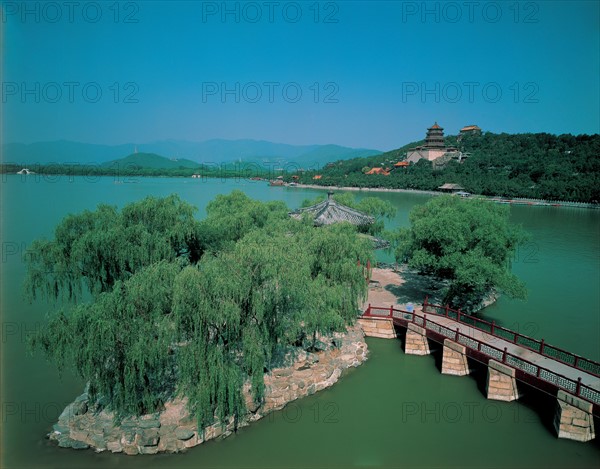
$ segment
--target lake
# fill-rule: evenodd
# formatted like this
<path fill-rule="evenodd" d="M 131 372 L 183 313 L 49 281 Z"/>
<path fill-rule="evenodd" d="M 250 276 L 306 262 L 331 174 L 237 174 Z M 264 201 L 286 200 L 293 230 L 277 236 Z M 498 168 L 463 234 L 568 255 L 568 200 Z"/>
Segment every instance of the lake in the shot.
<path fill-rule="evenodd" d="M 2 266 L 1 289 L 2 331 L 2 467 L 77 468 L 131 467 L 160 468 L 212 467 L 217 468 L 380 467 L 598 467 L 600 460 L 600 438 L 586 444 L 556 439 L 552 426 L 554 399 L 532 389 L 518 402 L 506 403 L 486 400 L 483 392 L 485 369 L 463 378 L 441 375 L 435 365 L 436 356 L 404 356 L 400 341 L 367 338 L 371 358 L 362 366 L 349 372 L 335 386 L 294 403 L 222 441 L 208 442 L 183 454 L 128 457 L 124 455 L 60 449 L 44 438 L 64 407 L 83 391 L 83 383 L 66 371 L 62 375 L 40 355 L 28 356 L 25 344 L 25 334 L 40 327 L 53 305 L 42 302 L 26 303 L 22 298 L 21 287 L 25 271 L 23 252 L 36 237 L 52 237 L 54 228 L 66 214 L 94 209 L 100 202 L 121 206 L 149 195 L 162 196 L 174 193 L 198 207 L 198 218 L 205 215 L 204 207 L 214 196 L 238 189 L 259 200 L 284 200 L 290 208 L 298 208 L 304 199 L 316 197 L 324 191 L 294 187 L 268 187 L 265 182 L 229 179 L 128 178 L 115 181 L 114 177 L 83 178 L 3 175 L 1 187 L 2 207 Z M 519 250 L 512 269 L 526 283 L 530 294 L 525 302 L 502 298 L 482 313 L 485 318 L 587 357 L 600 361 L 600 211 L 567 208 L 511 206 L 511 221 L 522 224 L 531 235 L 530 241 Z M 357 197 L 378 195 L 394 204 L 399 213 L 387 227 L 408 226 L 408 213 L 413 206 L 427 202 L 431 196 L 425 194 L 356 192 Z M 380 252 L 381 260 L 391 261 L 391 256 Z"/>

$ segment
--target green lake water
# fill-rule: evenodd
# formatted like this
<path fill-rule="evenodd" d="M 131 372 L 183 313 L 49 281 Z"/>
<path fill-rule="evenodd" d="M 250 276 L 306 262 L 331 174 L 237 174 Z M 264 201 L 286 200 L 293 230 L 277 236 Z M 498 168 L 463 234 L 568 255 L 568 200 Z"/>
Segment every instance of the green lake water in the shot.
<path fill-rule="evenodd" d="M 65 371 L 60 379 L 57 369 L 40 355 L 28 356 L 24 341 L 27 332 L 38 329 L 53 306 L 42 302 L 24 303 L 20 292 L 25 270 L 23 251 L 35 238 L 52 236 L 54 228 L 66 214 L 94 208 L 99 202 L 120 206 L 148 195 L 162 196 L 175 193 L 199 208 L 198 217 L 204 216 L 204 207 L 215 195 L 238 189 L 259 200 L 283 200 L 294 209 L 306 198 L 313 198 L 321 191 L 297 188 L 268 187 L 264 182 L 237 180 L 202 180 L 163 178 L 135 178 L 116 184 L 111 176 L 97 179 L 4 175 L 1 184 L 2 258 L 1 297 L 2 319 L 2 442 L 1 467 L 77 468 L 132 467 L 188 468 L 403 467 L 515 467 L 600 467 L 600 438 L 586 444 L 557 439 L 552 429 L 554 399 L 530 389 L 521 401 L 510 403 L 491 402 L 484 398 L 485 370 L 480 368 L 470 377 L 449 377 L 439 373 L 439 353 L 424 357 L 404 356 L 399 340 L 367 339 L 371 356 L 364 365 L 347 373 L 335 386 L 296 402 L 224 440 L 200 445 L 184 454 L 128 457 L 124 455 L 60 449 L 44 438 L 64 407 L 82 392 L 83 383 Z M 528 301 L 514 301 L 502 298 L 483 313 L 486 318 L 589 358 L 600 360 L 600 212 L 593 210 L 511 206 L 511 218 L 532 234 L 529 243 L 521 248 L 512 268 L 528 285 Z M 430 199 L 428 195 L 399 193 L 356 193 L 357 198 L 375 194 L 392 202 L 399 212 L 389 226 L 407 226 L 409 209 Z M 380 253 L 382 261 L 392 258 Z"/>

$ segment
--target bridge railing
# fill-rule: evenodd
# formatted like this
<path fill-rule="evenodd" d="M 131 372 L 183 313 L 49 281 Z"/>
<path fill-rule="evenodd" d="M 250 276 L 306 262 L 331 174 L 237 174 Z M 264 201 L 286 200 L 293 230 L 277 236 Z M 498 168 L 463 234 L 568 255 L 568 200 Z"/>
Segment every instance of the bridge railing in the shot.
<path fill-rule="evenodd" d="M 539 340 L 495 324 L 495 321 L 490 322 L 467 314 L 457 310 L 452 309 L 447 306 L 436 305 L 428 303 L 428 299 L 426 296 L 423 306 L 423 311 L 427 313 L 433 313 L 439 315 L 448 317 L 462 323 L 478 329 L 491 335 L 524 347 L 547 357 L 558 361 L 572 367 L 586 372 L 595 376 L 600 377 L 600 363 L 583 357 L 560 348 L 546 343 L 544 339 Z"/>
<path fill-rule="evenodd" d="M 433 332 L 439 336 L 459 343 L 472 351 L 474 355 L 498 361 L 516 369 L 519 374 L 518 378 L 527 383 L 536 386 L 536 378 L 594 404 L 594 415 L 600 415 L 600 392 L 582 383 L 580 377 L 576 380 L 562 375 L 509 352 L 506 347 L 502 349 L 490 344 L 460 332 L 458 328 L 454 330 L 450 328 L 427 319 L 427 313 L 421 314 L 414 312 L 397 309 L 392 307 L 378 307 L 369 305 L 362 317 L 383 318 L 389 318 L 405 327 L 410 322 Z"/>

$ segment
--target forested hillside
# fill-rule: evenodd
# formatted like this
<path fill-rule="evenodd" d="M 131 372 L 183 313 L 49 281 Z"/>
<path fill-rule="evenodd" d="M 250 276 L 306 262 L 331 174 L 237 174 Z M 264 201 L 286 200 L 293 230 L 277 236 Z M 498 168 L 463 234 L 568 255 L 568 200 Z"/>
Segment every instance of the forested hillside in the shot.
<path fill-rule="evenodd" d="M 444 183 L 458 183 L 471 193 L 495 196 L 523 197 L 587 202 L 600 201 L 600 135 L 554 135 L 545 133 L 533 134 L 497 134 L 486 132 L 482 134 L 465 136 L 459 142 L 455 136 L 446 137 L 446 145 L 456 145 L 462 151 L 470 155 L 462 164 L 453 159 L 443 169 L 435 170 L 430 162 L 422 160 L 407 167 L 394 168 L 393 163 L 404 159 L 407 149 L 421 142 L 412 143 L 398 149 L 372 157 L 341 161 L 328 165 L 321 170 L 299 174 L 298 182 L 324 185 L 435 190 Z M 390 175 L 363 174 L 373 167 L 391 168 Z M 321 175 L 321 179 L 313 179 L 317 175 Z"/>

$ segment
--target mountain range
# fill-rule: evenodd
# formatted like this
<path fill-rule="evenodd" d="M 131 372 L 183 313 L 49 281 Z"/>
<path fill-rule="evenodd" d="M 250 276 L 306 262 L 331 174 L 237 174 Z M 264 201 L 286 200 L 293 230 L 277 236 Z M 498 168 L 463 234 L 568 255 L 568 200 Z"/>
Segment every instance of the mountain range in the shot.
<path fill-rule="evenodd" d="M 197 163 L 255 162 L 268 166 L 281 166 L 292 163 L 306 168 L 320 166 L 333 161 L 381 154 L 379 150 L 351 148 L 332 144 L 324 145 L 293 145 L 257 140 L 233 140 L 213 139 L 201 142 L 166 140 L 143 144 L 129 144 L 113 145 L 91 144 L 64 140 L 32 143 L 33 144 L 11 143 L 2 144 L 2 163 L 10 163 L 27 165 L 61 163 L 102 164 L 127 157 L 135 153 L 161 155 L 170 160 L 186 160 Z M 138 156 L 134 164 L 145 164 Z"/>
<path fill-rule="evenodd" d="M 199 168 L 200 164 L 185 158 L 177 159 L 171 159 L 152 153 L 134 153 L 122 158 L 104 163 L 101 165 L 106 167 L 117 166 L 120 168 L 138 169 L 170 169 L 193 168 Z"/>

